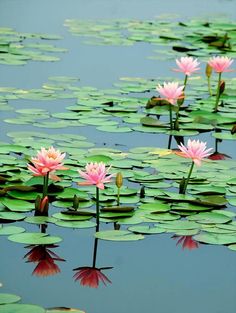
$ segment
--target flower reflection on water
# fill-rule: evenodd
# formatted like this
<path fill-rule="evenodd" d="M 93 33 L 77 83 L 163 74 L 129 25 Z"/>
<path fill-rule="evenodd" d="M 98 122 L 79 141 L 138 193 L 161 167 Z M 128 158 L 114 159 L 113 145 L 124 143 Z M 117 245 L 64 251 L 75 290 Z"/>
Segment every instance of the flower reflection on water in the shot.
<path fill-rule="evenodd" d="M 93 288 L 97 288 L 99 284 L 100 280 L 105 286 L 106 284 L 107 283 L 111 283 L 107 276 L 105 276 L 102 272 L 102 270 L 109 269 L 113 268 L 111 267 L 98 268 L 92 267 L 88 267 L 84 266 L 86 267 L 80 267 L 73 270 L 77 271 L 74 275 L 75 281 L 80 281 L 80 284 L 83 286 L 87 286 Z"/>
<path fill-rule="evenodd" d="M 177 244 L 176 242 L 176 246 L 181 245 L 182 245 L 182 249 L 186 249 L 191 250 L 198 248 L 199 248 L 199 246 L 198 242 L 193 239 L 192 236 L 188 235 L 189 236 L 181 236 L 175 235 L 171 237 L 174 239 L 178 239 Z"/>
<path fill-rule="evenodd" d="M 52 245 L 30 245 L 25 247 L 31 250 L 23 257 L 28 260 L 25 262 L 29 262 L 38 263 L 31 275 L 34 275 L 44 277 L 52 275 L 54 275 L 60 272 L 60 268 L 59 267 L 55 262 L 56 261 L 65 261 L 52 251 L 48 248 L 55 248 L 59 246 L 55 245 L 51 244 Z"/>
<path fill-rule="evenodd" d="M 77 272 L 73 276 L 75 279 L 75 281 L 80 281 L 80 285 L 85 286 L 86 286 L 93 288 L 97 288 L 99 285 L 100 280 L 106 287 L 107 283 L 112 283 L 110 279 L 103 273 L 102 274 L 102 270 L 111 269 L 114 267 L 107 267 L 97 268 L 96 265 L 97 252 L 98 244 L 98 240 L 96 237 L 94 241 L 93 262 L 92 266 L 87 266 L 79 267 L 72 270 Z"/>

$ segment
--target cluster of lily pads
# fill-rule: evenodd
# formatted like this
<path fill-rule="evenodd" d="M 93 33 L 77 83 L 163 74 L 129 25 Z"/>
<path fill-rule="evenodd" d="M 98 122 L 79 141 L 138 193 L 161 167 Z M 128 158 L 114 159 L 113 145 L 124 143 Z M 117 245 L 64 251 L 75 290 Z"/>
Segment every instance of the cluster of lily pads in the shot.
<path fill-rule="evenodd" d="M 58 56 L 50 55 L 54 52 L 57 53 L 66 52 L 68 49 L 58 47 L 51 44 L 41 42 L 44 40 L 55 40 L 62 39 L 62 37 L 58 35 L 43 34 L 35 33 L 22 33 L 18 32 L 11 28 L 5 27 L 0 27 L 0 64 L 13 65 L 22 65 L 26 64 L 29 60 L 36 61 L 48 61 L 52 62 L 61 60 Z M 51 54 L 44 54 L 49 52 Z"/>
<path fill-rule="evenodd" d="M 35 313 L 61 313 L 65 312 L 72 311 L 76 313 L 84 313 L 84 311 L 78 309 L 72 308 L 63 308 L 61 307 L 45 309 L 43 307 L 36 305 L 20 303 L 17 303 L 21 301 L 21 297 L 17 295 L 14 294 L 0 293 L 0 306 L 1 312 L 6 313 L 13 312 L 17 313 L 19 312 L 30 313 L 34 312 Z"/>

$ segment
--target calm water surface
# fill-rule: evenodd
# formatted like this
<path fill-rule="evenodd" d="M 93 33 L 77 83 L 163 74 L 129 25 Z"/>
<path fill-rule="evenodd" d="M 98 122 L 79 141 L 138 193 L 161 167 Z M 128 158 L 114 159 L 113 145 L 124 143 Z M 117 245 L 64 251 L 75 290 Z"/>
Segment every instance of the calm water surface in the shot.
<path fill-rule="evenodd" d="M 32 276 L 33 266 L 22 259 L 27 250 L 21 245 L 11 243 L 5 238 L 1 238 L 0 244 L 1 254 L 0 264 L 2 269 L 0 279 L 3 284 L 2 292 L 14 293 L 22 296 L 23 302 L 38 304 L 46 307 L 59 306 L 77 307 L 89 313 L 159 312 L 164 313 L 234 313 L 236 308 L 235 293 L 236 272 L 235 263 L 235 253 L 224 247 L 201 245 L 193 251 L 182 250 L 169 235 L 146 236 L 145 240 L 132 243 L 115 243 L 103 241 L 99 242 L 97 263 L 98 267 L 114 266 L 105 273 L 113 283 L 105 287 L 101 286 L 97 290 L 82 287 L 74 282 L 72 268 L 91 265 L 93 249 L 93 230 L 70 230 L 49 225 L 48 232 L 62 236 L 64 240 L 55 252 L 67 261 L 60 264 L 61 274 L 43 279 Z M 169 1 L 143 1 L 139 0 L 121 1 L 45 0 L 0 0 L 0 16 L 1 26 L 12 27 L 21 32 L 43 32 L 63 35 L 64 39 L 58 42 L 58 46 L 68 48 L 69 52 L 61 55 L 61 62 L 45 63 L 30 62 L 24 66 L 1 66 L 0 85 L 22 88 L 38 88 L 47 81 L 47 77 L 60 75 L 77 76 L 81 78 L 81 85 L 102 88 L 109 88 L 122 76 L 132 76 L 155 77 L 166 75 L 166 70 L 173 64 L 168 61 L 163 62 L 146 59 L 154 47 L 144 44 L 127 47 L 87 46 L 82 44 L 80 39 L 69 34 L 63 25 L 65 18 L 95 19 L 100 18 L 128 18 L 149 19 L 164 13 L 176 14 L 180 20 L 195 16 L 219 16 L 226 15 L 232 18 L 236 17 L 236 1 L 211 0 L 207 1 Z M 166 146 L 166 140 L 157 135 L 138 134 L 114 135 L 110 138 L 107 134 L 96 132 L 92 127 L 84 128 L 63 130 L 63 132 L 84 134 L 99 146 L 105 143 L 111 146 L 115 143 L 121 143 L 130 146 L 147 145 Z M 10 104 L 18 108 L 26 108 L 32 105 L 60 112 L 72 102 L 63 100 L 52 106 L 44 102 L 36 103 L 19 100 Z M 31 126 L 13 126 L 2 122 L 1 139 L 6 139 L 5 133 L 9 131 L 31 129 Z M 223 152 L 232 155 L 233 151 L 231 143 L 227 142 L 223 144 Z M 28 230 L 36 231 L 38 227 L 27 225 Z M 209 146 L 215 141 L 211 137 Z M 202 135 L 202 139 L 208 139 L 206 135 Z M 3 113 L 2 118 L 6 117 L 8 113 Z M 49 130 L 56 133 L 60 130 Z"/>

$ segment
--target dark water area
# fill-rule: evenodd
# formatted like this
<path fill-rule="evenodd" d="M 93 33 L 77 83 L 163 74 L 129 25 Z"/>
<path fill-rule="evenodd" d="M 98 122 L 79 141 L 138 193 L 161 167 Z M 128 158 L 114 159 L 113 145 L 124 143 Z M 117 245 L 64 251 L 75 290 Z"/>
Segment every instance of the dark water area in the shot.
<path fill-rule="evenodd" d="M 0 239 L 1 265 L 0 281 L 3 285 L 0 292 L 13 293 L 21 296 L 23 303 L 37 304 L 46 307 L 66 306 L 79 308 L 87 313 L 126 313 L 130 312 L 141 313 L 145 312 L 176 313 L 234 313 L 236 308 L 235 293 L 236 274 L 235 253 L 222 246 L 215 246 L 200 244 L 198 248 L 193 250 L 183 249 L 168 233 L 155 236 L 146 236 L 145 240 L 130 243 L 120 242 L 98 241 L 97 267 L 114 267 L 105 273 L 113 283 L 94 289 L 80 286 L 73 278 L 73 268 L 91 265 L 93 255 L 94 229 L 73 230 L 50 225 L 47 230 L 64 238 L 55 252 L 67 261 L 59 264 L 62 273 L 51 277 L 39 278 L 31 275 L 34 267 L 31 263 L 26 263 L 23 257 L 27 251 L 23 245 L 10 242 L 2 235 Z M 66 48 L 70 51 L 60 55 L 61 60 L 57 62 L 30 62 L 23 66 L 0 65 L 0 86 L 23 88 L 39 88 L 46 82 L 49 76 L 79 76 L 81 86 L 91 86 L 103 89 L 109 88 L 123 76 L 133 76 L 153 78 L 170 75 L 169 69 L 174 66 L 174 61 L 164 61 L 147 59 L 153 49 L 149 44 L 137 44 L 131 47 L 97 46 L 83 44 L 81 38 L 72 36 L 63 25 L 66 18 L 85 19 L 114 19 L 118 18 L 141 19 L 149 19 L 162 14 L 176 14 L 176 20 L 185 20 L 196 16 L 205 18 L 226 16 L 235 20 L 236 14 L 236 2 L 227 0 L 190 1 L 186 0 L 174 1 L 146 0 L 115 1 L 51 0 L 0 0 L 0 23 L 2 27 L 11 27 L 21 32 L 55 33 L 64 36 L 62 40 L 58 41 L 58 46 Z M 168 136 L 142 133 L 114 134 L 99 132 L 89 126 L 77 129 L 70 127 L 63 129 L 63 133 L 72 133 L 84 135 L 97 146 L 120 147 L 124 149 L 143 145 L 167 148 Z M 51 112 L 61 112 L 66 106 L 74 104 L 75 100 L 68 99 L 50 103 L 23 100 L 9 101 L 15 109 L 33 106 L 45 108 Z M 0 140 L 10 141 L 6 134 L 10 131 L 34 130 L 34 126 L 28 125 L 18 126 L 1 122 Z M 219 145 L 223 153 L 234 156 L 235 148 L 230 141 L 225 141 Z M 204 132 L 197 138 L 208 142 L 209 146 L 214 146 L 214 139 Z M 2 119 L 14 115 L 14 112 L 1 112 Z M 37 226 L 27 224 L 27 231 L 37 231 Z M 60 133 L 60 129 L 50 129 L 47 133 Z M 37 131 L 46 131 L 38 127 Z"/>

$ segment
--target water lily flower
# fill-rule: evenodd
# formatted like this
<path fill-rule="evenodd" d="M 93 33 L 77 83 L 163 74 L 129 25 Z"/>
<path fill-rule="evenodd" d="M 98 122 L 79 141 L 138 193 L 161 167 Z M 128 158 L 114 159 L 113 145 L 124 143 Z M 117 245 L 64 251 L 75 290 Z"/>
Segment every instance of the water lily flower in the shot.
<path fill-rule="evenodd" d="M 200 64 L 197 59 L 195 59 L 192 57 L 181 57 L 180 59 L 176 59 L 176 63 L 178 67 L 178 69 L 174 69 L 175 71 L 182 72 L 186 75 L 189 76 L 201 68 L 198 67 L 199 63 Z"/>
<path fill-rule="evenodd" d="M 60 268 L 58 266 L 55 262 L 56 261 L 65 261 L 65 260 L 61 258 L 56 254 L 48 248 L 54 248 L 58 246 L 54 245 L 30 245 L 25 248 L 30 248 L 31 250 L 23 257 L 27 259 L 27 263 L 28 262 L 38 263 L 31 275 L 34 275 L 44 277 L 51 275 L 54 275 L 60 272 Z"/>
<path fill-rule="evenodd" d="M 218 73 L 227 72 L 231 71 L 229 68 L 233 62 L 234 61 L 230 58 L 226 56 L 215 56 L 211 58 L 210 58 L 208 62 L 208 64 L 212 67 L 214 71 Z"/>
<path fill-rule="evenodd" d="M 216 56 L 209 59 L 208 63 L 214 70 L 216 72 L 219 74 L 218 79 L 218 81 L 216 93 L 216 99 L 215 103 L 214 112 L 217 112 L 219 103 L 220 97 L 224 90 L 224 87 L 222 90 L 222 85 L 221 76 L 223 72 L 228 72 L 233 71 L 229 69 L 229 68 L 233 62 L 234 61 L 230 58 L 226 56 Z"/>
<path fill-rule="evenodd" d="M 187 146 L 184 146 L 182 142 L 179 146 L 178 144 L 178 146 L 181 151 L 182 152 L 176 152 L 177 155 L 187 158 L 191 158 L 192 162 L 187 178 L 183 178 L 180 183 L 179 188 L 179 193 L 184 194 L 185 194 L 193 169 L 195 163 L 198 166 L 200 166 L 202 160 L 210 155 L 211 153 L 212 148 L 206 149 L 206 143 L 198 140 L 192 140 L 188 139 Z"/>
<path fill-rule="evenodd" d="M 65 157 L 65 153 L 61 153 L 60 151 L 55 149 L 54 147 L 50 147 L 48 150 L 44 148 L 41 148 L 41 150 L 37 152 L 37 157 L 34 157 L 30 159 L 33 164 L 34 165 L 28 164 L 28 169 L 32 172 L 34 176 L 45 176 L 49 173 L 52 173 L 57 170 L 63 170 L 68 168 L 64 167 L 62 162 Z"/>
<path fill-rule="evenodd" d="M 106 269 L 110 269 L 110 267 L 103 268 L 89 267 L 80 267 L 73 270 L 77 271 L 74 275 L 75 281 L 80 281 L 80 284 L 83 286 L 87 286 L 91 288 L 97 288 L 99 285 L 100 280 L 106 287 L 107 283 L 111 283 L 107 276 L 105 276 L 102 272 L 102 270 Z"/>
<path fill-rule="evenodd" d="M 169 103 L 173 105 L 176 104 L 177 100 L 183 98 L 183 94 L 184 86 L 179 86 L 178 82 L 168 82 L 167 84 L 165 81 L 162 87 L 159 83 L 158 85 L 156 88 L 156 89 L 160 94 L 162 96 L 164 100 L 168 101 Z"/>
<path fill-rule="evenodd" d="M 189 236 L 181 236 L 175 235 L 171 237 L 174 239 L 178 239 L 177 244 L 176 242 L 176 246 L 181 245 L 182 245 L 182 249 L 186 249 L 191 250 L 195 249 L 199 247 L 198 242 L 193 239 L 192 236 L 188 235 Z"/>
<path fill-rule="evenodd" d="M 184 146 L 182 142 L 178 147 L 181 151 L 182 152 L 176 152 L 176 154 L 186 158 L 190 158 L 197 166 L 200 166 L 201 164 L 202 159 L 206 158 L 207 157 L 211 154 L 212 148 L 206 149 L 206 142 L 204 142 L 197 140 L 193 140 L 189 139 L 187 143 L 187 146 Z"/>
<path fill-rule="evenodd" d="M 100 189 L 104 189 L 104 184 L 110 182 L 111 179 L 115 174 L 108 175 L 109 171 L 111 167 L 106 168 L 104 163 L 102 162 L 98 163 L 96 162 L 94 163 L 88 163 L 85 168 L 86 172 L 79 170 L 78 169 L 79 174 L 87 181 L 83 182 L 80 182 L 77 184 L 82 185 L 96 185 L 96 187 Z"/>

